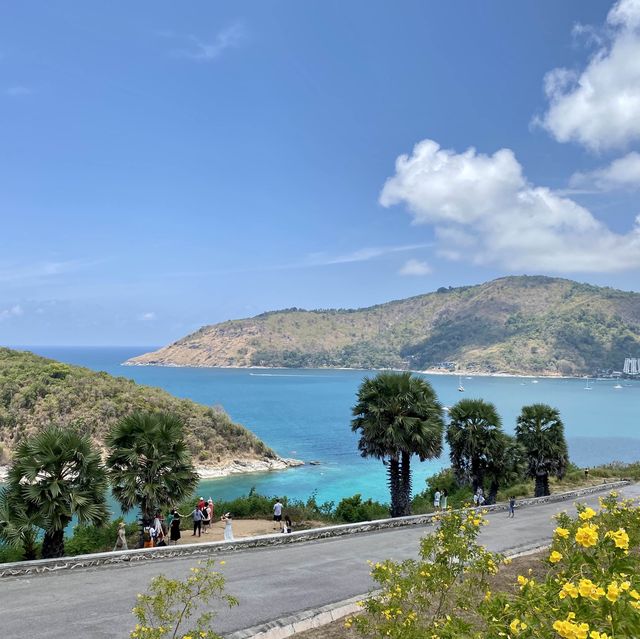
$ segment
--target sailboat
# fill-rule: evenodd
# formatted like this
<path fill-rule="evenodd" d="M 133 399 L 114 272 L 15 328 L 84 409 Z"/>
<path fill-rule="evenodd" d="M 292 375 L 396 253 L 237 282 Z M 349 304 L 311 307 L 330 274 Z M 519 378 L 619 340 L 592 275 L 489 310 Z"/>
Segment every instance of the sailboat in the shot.
<path fill-rule="evenodd" d="M 462 383 L 462 376 L 459 376 L 459 383 L 458 390 L 459 392 L 463 392 L 465 391 L 464 387 Z"/>
<path fill-rule="evenodd" d="M 587 376 L 586 381 L 586 385 L 584 389 L 587 390 L 591 390 L 592 388 L 589 384 L 589 379 Z"/>

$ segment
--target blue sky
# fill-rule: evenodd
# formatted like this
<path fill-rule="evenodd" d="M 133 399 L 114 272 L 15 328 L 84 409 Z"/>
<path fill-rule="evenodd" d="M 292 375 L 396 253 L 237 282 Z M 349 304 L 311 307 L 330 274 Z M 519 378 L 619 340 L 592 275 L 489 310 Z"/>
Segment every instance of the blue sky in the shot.
<path fill-rule="evenodd" d="M 203 325 L 283 307 L 357 307 L 427 292 L 443 286 L 479 283 L 506 274 L 541 273 L 636 290 L 640 265 L 640 202 L 640 0 L 605 2 L 527 0 L 520 2 L 263 2 L 0 2 L 0 344 L 162 344 Z"/>

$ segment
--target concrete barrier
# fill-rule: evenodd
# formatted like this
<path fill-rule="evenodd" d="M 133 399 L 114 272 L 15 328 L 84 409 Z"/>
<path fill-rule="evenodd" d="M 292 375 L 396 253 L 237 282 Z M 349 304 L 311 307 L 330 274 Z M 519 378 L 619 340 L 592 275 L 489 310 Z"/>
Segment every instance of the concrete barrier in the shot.
<path fill-rule="evenodd" d="M 355 534 L 363 534 L 407 526 L 425 526 L 431 524 L 436 513 L 427 514 L 324 527 L 284 534 L 279 533 L 240 539 L 235 541 L 221 541 L 154 548 L 98 553 L 53 559 L 46 559 L 0 564 L 0 578 L 27 576 L 32 576 L 65 570 L 78 570 L 100 567 L 132 565 L 138 562 L 171 559 L 190 556 L 198 559 L 221 553 L 228 553 L 254 548 L 281 546 L 294 543 L 300 543 Z M 612 490 L 628 485 L 630 481 L 627 480 L 598 485 L 543 497 L 517 500 L 517 508 L 524 508 L 542 504 L 574 500 L 593 493 Z M 508 503 L 500 503 L 482 508 L 490 512 L 506 511 Z"/>

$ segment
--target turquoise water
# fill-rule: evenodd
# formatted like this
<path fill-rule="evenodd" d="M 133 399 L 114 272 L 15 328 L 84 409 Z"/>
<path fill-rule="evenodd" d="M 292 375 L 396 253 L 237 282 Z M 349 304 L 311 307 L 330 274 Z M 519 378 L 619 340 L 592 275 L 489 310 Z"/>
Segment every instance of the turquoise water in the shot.
<path fill-rule="evenodd" d="M 357 438 L 350 430 L 350 411 L 358 386 L 367 372 L 334 370 L 258 369 L 251 370 L 145 367 L 123 367 L 121 361 L 151 348 L 90 348 L 30 347 L 32 351 L 45 356 L 130 378 L 140 383 L 160 387 L 177 396 L 188 398 L 204 404 L 222 406 L 235 421 L 248 427 L 282 456 L 322 462 L 319 466 L 307 466 L 280 472 L 239 476 L 202 482 L 200 492 L 206 497 L 229 499 L 245 493 L 253 486 L 263 494 L 306 498 L 315 491 L 320 501 L 339 499 L 356 493 L 382 501 L 389 500 L 382 462 L 362 459 L 357 452 Z M 615 460 L 628 462 L 640 459 L 640 382 L 620 382 L 622 389 L 615 389 L 613 380 L 591 381 L 592 390 L 585 390 L 585 380 L 533 379 L 477 377 L 463 379 L 465 394 L 458 392 L 458 376 L 425 376 L 432 384 L 442 403 L 448 407 L 463 397 L 481 398 L 495 403 L 502 417 L 505 430 L 511 433 L 521 406 L 536 402 L 544 402 L 559 408 L 564 421 L 572 460 L 580 466 L 590 466 Z M 415 460 L 414 489 L 423 490 L 425 478 L 449 463 L 444 455 L 440 460 L 421 463 Z"/>

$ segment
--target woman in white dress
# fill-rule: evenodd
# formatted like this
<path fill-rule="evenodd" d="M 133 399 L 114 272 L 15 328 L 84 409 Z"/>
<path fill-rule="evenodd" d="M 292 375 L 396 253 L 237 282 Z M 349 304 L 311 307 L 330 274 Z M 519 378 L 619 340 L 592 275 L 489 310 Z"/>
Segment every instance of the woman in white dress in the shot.
<path fill-rule="evenodd" d="M 229 512 L 227 512 L 221 517 L 221 521 L 225 522 L 224 537 L 224 541 L 230 541 L 234 540 L 232 528 L 232 520 L 231 516 Z"/>

